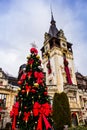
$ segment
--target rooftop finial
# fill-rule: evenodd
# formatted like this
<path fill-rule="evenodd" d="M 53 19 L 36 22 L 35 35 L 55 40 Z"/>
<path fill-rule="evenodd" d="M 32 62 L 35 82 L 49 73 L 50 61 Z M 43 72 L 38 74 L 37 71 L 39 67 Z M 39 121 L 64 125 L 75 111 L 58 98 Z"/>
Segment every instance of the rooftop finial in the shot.
<path fill-rule="evenodd" d="M 35 40 L 34 42 L 30 43 L 32 47 L 37 48 L 37 45 L 35 44 Z"/>
<path fill-rule="evenodd" d="M 54 23 L 55 25 L 55 21 L 53 15 L 52 7 L 50 5 L 51 13 L 51 24 L 53 24 Z"/>
<path fill-rule="evenodd" d="M 50 5 L 51 13 L 51 23 L 50 21 L 51 24 L 49 29 L 49 33 L 51 37 L 57 37 L 58 31 L 57 27 L 56 29 L 56 24 L 54 23 L 56 23 L 53 16 L 52 7 Z"/>

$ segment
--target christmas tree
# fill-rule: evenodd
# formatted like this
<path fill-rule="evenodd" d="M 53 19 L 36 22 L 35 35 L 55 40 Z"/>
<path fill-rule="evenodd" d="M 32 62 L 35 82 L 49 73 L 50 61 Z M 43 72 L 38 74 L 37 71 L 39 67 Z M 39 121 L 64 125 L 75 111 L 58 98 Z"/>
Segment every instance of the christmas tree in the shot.
<path fill-rule="evenodd" d="M 52 111 L 49 98 L 47 91 L 47 87 L 45 81 L 45 76 L 41 66 L 41 61 L 36 48 L 31 48 L 30 50 L 30 54 L 27 58 L 26 70 L 25 71 L 21 76 L 18 82 L 20 88 L 16 97 L 16 101 L 11 110 L 10 114 L 12 118 L 12 130 L 15 130 L 17 126 L 19 129 L 20 130 L 51 130 L 52 126 L 52 120 L 51 116 Z"/>

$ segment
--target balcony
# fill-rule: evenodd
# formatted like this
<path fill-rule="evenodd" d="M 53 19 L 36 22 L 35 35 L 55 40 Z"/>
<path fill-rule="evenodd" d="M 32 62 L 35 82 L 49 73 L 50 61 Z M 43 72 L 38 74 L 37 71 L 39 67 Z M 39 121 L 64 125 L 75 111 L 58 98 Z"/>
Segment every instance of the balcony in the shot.
<path fill-rule="evenodd" d="M 65 92 L 72 91 L 77 91 L 78 87 L 77 85 L 71 84 L 73 85 L 65 84 L 63 87 Z"/>

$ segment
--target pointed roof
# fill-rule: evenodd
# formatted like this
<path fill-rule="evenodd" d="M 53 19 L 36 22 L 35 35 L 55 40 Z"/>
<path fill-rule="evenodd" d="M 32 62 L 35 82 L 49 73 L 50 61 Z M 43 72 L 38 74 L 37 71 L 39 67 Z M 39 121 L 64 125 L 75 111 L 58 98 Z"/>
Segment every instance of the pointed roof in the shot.
<path fill-rule="evenodd" d="M 51 24 L 49 30 L 49 32 L 48 32 L 51 36 L 52 37 L 57 37 L 58 31 L 57 27 L 56 29 L 56 24 L 54 23 L 56 23 L 53 16 L 53 12 L 51 10 L 51 23 L 50 21 Z"/>
<path fill-rule="evenodd" d="M 53 16 L 53 12 L 51 10 L 51 22 L 49 23 L 54 24 L 56 23 Z"/>

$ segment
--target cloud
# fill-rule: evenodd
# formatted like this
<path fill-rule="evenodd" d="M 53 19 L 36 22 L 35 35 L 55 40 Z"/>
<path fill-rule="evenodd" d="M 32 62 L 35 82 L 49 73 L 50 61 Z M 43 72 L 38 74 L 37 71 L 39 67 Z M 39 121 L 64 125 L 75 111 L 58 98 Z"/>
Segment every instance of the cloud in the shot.
<path fill-rule="evenodd" d="M 52 3 L 54 18 L 56 20 L 56 24 L 58 29 L 62 28 L 63 29 L 68 40 L 69 41 L 73 43 L 74 56 L 76 69 L 77 69 L 78 67 L 80 72 L 86 75 L 87 73 L 85 69 L 87 64 L 86 63 L 87 58 L 84 54 L 86 46 L 87 38 L 86 39 L 87 33 L 85 28 L 87 23 L 83 22 L 87 20 L 85 18 L 87 10 L 84 2 L 75 2 L 71 4 L 75 7 L 71 6 L 70 2 L 65 3 L 65 0 L 60 1 L 62 0 L 52 2 L 51 0 L 48 1 L 44 0 L 36 0 L 38 1 L 32 0 L 33 1 L 25 0 L 9 0 L 8 4 L 7 2 L 3 3 L 3 7 L 1 12 L 0 15 L 0 61 L 0 67 L 2 67 L 2 69 L 15 76 L 17 76 L 18 72 L 18 69 L 21 64 L 26 63 L 26 58 L 29 52 L 30 47 L 32 46 L 29 44 L 35 41 L 38 47 L 38 51 L 43 46 L 44 38 L 44 32 L 48 32 L 50 24 L 50 17 L 51 19 L 50 12 L 50 3 Z M 84 8 L 85 11 L 83 11 L 83 6 Z M 4 9 L 4 4 L 6 8 Z"/>

